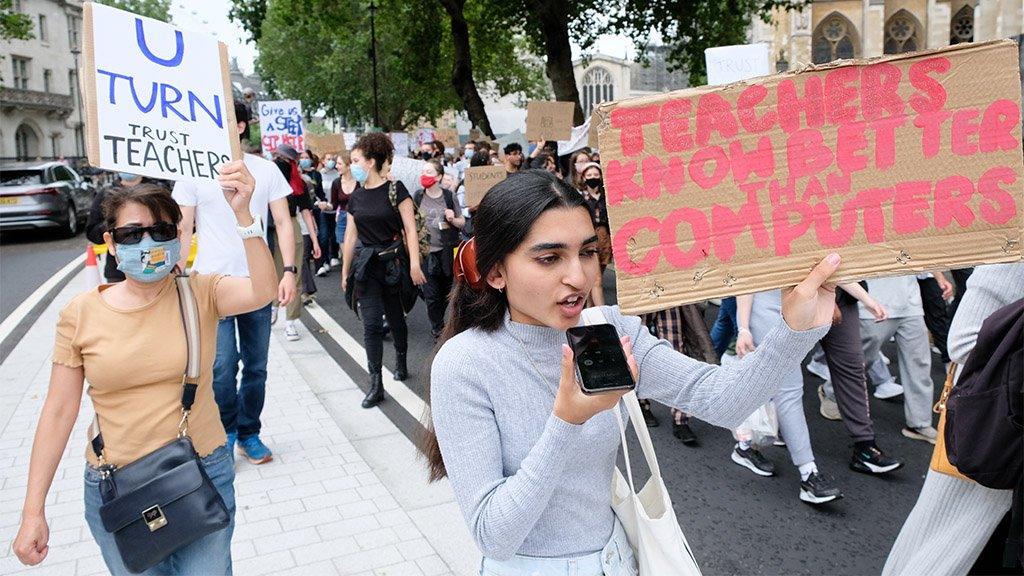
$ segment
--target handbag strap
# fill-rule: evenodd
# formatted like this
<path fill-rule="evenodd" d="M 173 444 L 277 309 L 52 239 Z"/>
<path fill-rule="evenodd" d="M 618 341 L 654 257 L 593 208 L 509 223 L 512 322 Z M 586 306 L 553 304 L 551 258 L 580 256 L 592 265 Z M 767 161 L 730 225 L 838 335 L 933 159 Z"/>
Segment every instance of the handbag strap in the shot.
<path fill-rule="evenodd" d="M 186 337 L 187 363 L 182 382 L 181 408 L 182 418 L 179 424 L 179 437 L 187 436 L 188 417 L 195 400 L 200 374 L 200 329 L 198 308 L 188 275 L 179 274 L 174 277 L 178 293 L 179 307 Z M 114 468 L 105 462 L 104 450 L 105 446 L 99 425 L 98 414 L 96 414 L 89 429 L 90 445 L 101 465 L 101 469 L 107 474 Z"/>
<path fill-rule="evenodd" d="M 946 403 L 954 385 L 954 377 L 958 366 L 955 362 L 950 362 L 945 382 L 939 399 L 933 406 L 933 412 L 940 414 L 944 413 L 946 409 Z"/>
<path fill-rule="evenodd" d="M 642 411 L 635 391 L 630 391 L 622 397 L 621 402 L 625 407 L 633 429 L 636 434 L 649 469 L 654 477 L 661 477 L 660 467 L 653 444 L 646 425 L 637 425 L 644 422 Z M 618 404 L 615 409 L 616 418 L 620 429 L 620 433 L 630 486 L 635 490 L 633 482 L 630 459 L 626 442 L 625 427 Z M 584 310 L 580 317 L 585 325 L 606 324 L 609 323 L 601 307 L 592 307 Z"/>

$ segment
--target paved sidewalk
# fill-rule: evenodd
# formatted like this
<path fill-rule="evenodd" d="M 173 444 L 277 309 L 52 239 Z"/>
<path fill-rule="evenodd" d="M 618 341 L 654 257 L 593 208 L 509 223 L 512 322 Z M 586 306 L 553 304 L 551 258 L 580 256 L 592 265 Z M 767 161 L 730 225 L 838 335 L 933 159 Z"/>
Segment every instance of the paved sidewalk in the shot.
<path fill-rule="evenodd" d="M 282 333 L 283 319 L 274 329 L 271 343 L 263 439 L 275 452 L 275 461 L 258 467 L 239 459 L 235 486 L 238 510 L 232 552 L 236 575 L 274 574 L 439 575 L 472 574 L 479 560 L 446 482 L 427 486 L 423 463 L 415 458 L 415 449 L 379 410 L 362 410 L 357 403 L 363 394 L 302 326 L 300 342 L 286 342 Z M 86 428 L 92 417 L 92 406 L 84 394 L 82 410 L 47 500 L 47 515 L 51 532 L 49 556 L 40 566 L 26 570 L 9 549 L 19 525 L 32 440 L 48 382 L 54 327 L 59 309 L 84 286 L 80 275 L 52 302 L 0 369 L 0 574 L 23 573 L 73 575 L 100 574 L 107 572 L 83 518 L 82 485 Z"/>

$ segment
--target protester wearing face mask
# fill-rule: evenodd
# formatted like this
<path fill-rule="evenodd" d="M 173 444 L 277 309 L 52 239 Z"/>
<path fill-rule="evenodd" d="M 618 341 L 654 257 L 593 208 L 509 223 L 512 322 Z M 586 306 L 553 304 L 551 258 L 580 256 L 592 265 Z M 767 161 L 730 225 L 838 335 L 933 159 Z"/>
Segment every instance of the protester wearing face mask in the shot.
<path fill-rule="evenodd" d="M 46 559 L 50 532 L 45 515 L 47 496 L 80 410 L 85 377 L 102 438 L 103 461 L 87 446 L 84 477 L 84 513 L 90 532 L 99 547 L 108 571 L 117 576 L 128 574 L 114 538 L 101 517 L 101 464 L 122 468 L 178 438 L 182 413 L 183 375 L 188 353 L 177 287 L 172 275 L 182 247 L 177 234 L 182 212 L 166 188 L 148 184 L 111 191 L 103 205 L 107 249 L 116 255 L 126 281 L 101 286 L 76 296 L 62 309 L 57 325 L 49 389 L 39 418 L 31 454 L 21 526 L 12 548 L 22 562 L 32 566 Z M 249 213 L 255 181 L 241 160 L 222 165 L 216 182 L 224 188 L 222 202 L 229 206 L 243 244 L 249 277 L 194 273 L 188 280 L 199 314 L 200 377 L 187 422 L 187 431 L 204 470 L 221 497 L 230 518 L 228 526 L 177 550 L 151 570 L 159 574 L 230 574 L 235 505 L 234 464 L 215 399 L 212 380 L 219 319 L 257 310 L 276 296 L 277 284 L 272 259 L 262 236 L 261 216 Z"/>
<path fill-rule="evenodd" d="M 603 173 L 600 165 L 593 163 L 586 163 L 581 166 L 580 181 L 587 206 L 591 214 L 592 220 L 598 239 L 599 261 L 601 273 L 598 277 L 592 293 L 592 300 L 594 305 L 605 305 L 602 276 L 612 259 L 611 239 L 606 200 L 603 185 Z"/>
<path fill-rule="evenodd" d="M 621 435 L 612 412 L 625 391 L 586 395 L 580 388 L 564 330 L 579 325 L 584 305 L 599 272 L 597 237 L 582 194 L 548 173 L 532 170 L 500 182 L 484 197 L 476 213 L 477 232 L 472 244 L 462 248 L 450 313 L 430 374 L 428 430 L 424 445 L 432 481 L 447 476 L 472 536 L 483 555 L 482 574 L 522 575 L 537 574 L 635 575 L 637 569 L 626 536 L 612 509 L 612 481 Z M 824 284 L 840 265 L 838 254 L 823 259 L 797 287 L 783 291 L 783 316 L 755 353 L 729 367 L 710 365 L 685 356 L 650 334 L 637 317 L 622 315 L 615 306 L 600 310 L 618 332 L 640 396 L 656 399 L 721 427 L 736 426 L 774 393 L 786 373 L 800 369 L 800 361 L 830 326 L 834 304 L 834 289 Z"/>
<path fill-rule="evenodd" d="M 583 182 L 583 171 L 587 165 L 592 163 L 590 156 L 590 148 L 584 148 L 572 154 L 570 166 L 570 178 L 568 182 L 581 191 L 585 189 L 585 185 Z"/>
<path fill-rule="evenodd" d="M 420 160 L 428 160 L 433 157 L 433 148 L 432 143 L 424 143 L 420 146 L 420 150 L 417 156 Z"/>
<path fill-rule="evenodd" d="M 408 332 L 403 305 L 403 281 L 409 280 L 418 287 L 426 282 L 420 263 L 419 241 L 415 221 L 415 205 L 402 181 L 391 182 L 381 174 L 381 168 L 392 161 L 394 148 L 390 138 L 383 133 L 368 133 L 359 139 L 351 152 L 351 172 L 356 181 L 360 183 L 349 200 L 342 264 L 342 292 L 353 288 L 364 328 L 364 342 L 370 379 L 368 392 L 362 403 L 363 408 L 371 408 L 384 400 L 382 369 L 384 324 L 385 314 L 393 336 L 396 355 L 395 380 L 403 380 L 408 377 L 407 356 Z M 394 201 L 390 190 L 394 185 Z"/>
<path fill-rule="evenodd" d="M 448 296 L 453 283 L 453 251 L 459 244 L 459 230 L 466 224 L 450 189 L 440 187 L 439 175 L 444 173 L 441 164 L 436 158 L 425 163 L 419 182 L 423 187 L 414 194 L 413 199 L 420 212 L 425 215 L 430 244 L 430 252 L 424 270 L 426 282 L 423 286 L 423 293 L 431 326 L 431 334 L 435 340 L 439 337 L 443 327 Z"/>
<path fill-rule="evenodd" d="M 439 160 L 442 164 L 442 166 L 446 165 L 446 156 L 445 144 L 439 140 L 435 140 L 430 143 L 432 153 L 431 157 Z"/>
<path fill-rule="evenodd" d="M 322 179 L 322 189 L 325 194 L 324 198 L 318 198 L 315 205 L 319 211 L 318 230 L 318 242 L 321 247 L 321 257 L 316 260 L 315 265 L 316 275 L 321 277 L 326 275 L 332 267 L 339 265 L 340 243 L 335 239 L 336 221 L 336 213 L 329 194 L 334 181 L 338 178 L 337 162 L 334 155 L 325 155 L 322 169 L 319 171 Z"/>
<path fill-rule="evenodd" d="M 86 224 L 85 232 L 88 240 L 94 244 L 101 244 L 105 242 L 103 236 L 106 231 L 106 226 L 102 211 L 102 205 L 109 193 L 110 188 L 102 188 L 94 197 Z M 124 273 L 119 270 L 116 258 L 111 253 L 106 254 L 104 268 L 104 278 L 108 284 L 125 280 Z M 134 173 L 117 173 L 122 187 L 134 187 L 143 183 L 143 177 Z"/>

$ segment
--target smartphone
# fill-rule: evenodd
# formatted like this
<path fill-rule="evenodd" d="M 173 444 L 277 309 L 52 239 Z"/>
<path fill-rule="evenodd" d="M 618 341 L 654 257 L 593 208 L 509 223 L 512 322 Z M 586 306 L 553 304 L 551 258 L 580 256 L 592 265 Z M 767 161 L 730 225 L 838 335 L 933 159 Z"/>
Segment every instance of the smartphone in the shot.
<path fill-rule="evenodd" d="M 597 324 L 570 328 L 567 332 L 568 343 L 573 350 L 578 380 L 584 393 L 591 394 L 621 390 L 631 390 L 635 388 L 635 382 L 631 373 L 616 328 L 610 324 Z"/>

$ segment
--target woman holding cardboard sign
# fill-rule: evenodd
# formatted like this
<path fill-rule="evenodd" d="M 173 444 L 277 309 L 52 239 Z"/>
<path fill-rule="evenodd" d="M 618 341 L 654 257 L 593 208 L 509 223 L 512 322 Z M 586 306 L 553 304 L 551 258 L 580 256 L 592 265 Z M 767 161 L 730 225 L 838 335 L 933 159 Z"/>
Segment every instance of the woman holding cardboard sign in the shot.
<path fill-rule="evenodd" d="M 586 395 L 576 380 L 572 351 L 565 345 L 567 329 L 576 326 L 599 271 L 597 237 L 582 194 L 548 173 L 531 170 L 497 184 L 483 199 L 476 214 L 477 235 L 459 251 L 450 316 L 431 368 L 429 433 L 424 447 L 433 481 L 448 476 L 471 532 L 484 556 L 483 574 L 564 574 L 571 564 L 581 576 L 636 575 L 634 556 L 612 509 L 611 479 L 620 442 L 619 430 L 612 413 L 624 391 Z M 600 309 L 619 335 L 640 396 L 654 399 L 721 426 L 735 426 L 773 394 L 786 373 L 796 368 L 807 351 L 828 330 L 834 305 L 834 289 L 824 284 L 840 263 L 835 253 L 820 262 L 800 285 L 783 292 L 783 318 L 755 352 L 729 368 L 692 360 L 649 334 L 638 317 L 622 315 L 615 306 Z"/>

